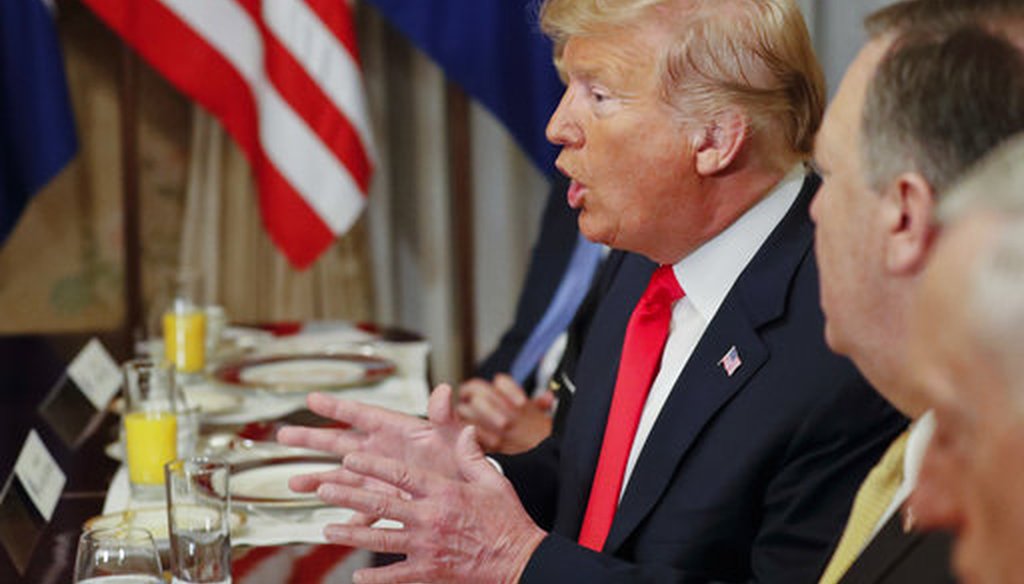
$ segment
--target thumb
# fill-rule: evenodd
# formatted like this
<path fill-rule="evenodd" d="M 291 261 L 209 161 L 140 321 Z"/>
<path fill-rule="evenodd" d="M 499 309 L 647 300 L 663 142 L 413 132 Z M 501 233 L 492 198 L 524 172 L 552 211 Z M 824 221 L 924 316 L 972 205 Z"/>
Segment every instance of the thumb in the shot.
<path fill-rule="evenodd" d="M 446 425 L 452 423 L 454 419 L 452 400 L 452 387 L 448 384 L 439 384 L 433 391 L 430 396 L 428 403 L 428 420 L 436 425 Z"/>
<path fill-rule="evenodd" d="M 493 465 L 487 460 L 477 441 L 475 426 L 467 426 L 460 432 L 455 445 L 455 456 L 460 474 L 469 482 L 479 482 L 489 479 L 497 472 Z"/>
<path fill-rule="evenodd" d="M 535 405 L 540 409 L 544 410 L 548 410 L 552 408 L 556 400 L 555 395 L 552 391 L 549 390 L 544 392 L 533 400 Z"/>

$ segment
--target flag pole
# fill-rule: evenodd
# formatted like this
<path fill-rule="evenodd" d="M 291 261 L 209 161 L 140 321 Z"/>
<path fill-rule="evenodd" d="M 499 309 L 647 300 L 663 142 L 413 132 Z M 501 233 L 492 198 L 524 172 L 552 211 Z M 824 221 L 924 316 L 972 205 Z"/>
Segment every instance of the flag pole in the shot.
<path fill-rule="evenodd" d="M 124 265 L 124 324 L 128 345 L 134 352 L 134 342 L 139 334 L 146 335 L 143 318 L 141 276 L 142 278 L 141 254 L 139 185 L 138 144 L 138 118 L 139 60 L 130 47 L 122 40 L 119 72 L 122 169 L 122 189 Z"/>
<path fill-rule="evenodd" d="M 449 140 L 449 154 L 452 195 L 450 211 L 454 241 L 456 314 L 460 343 L 460 357 L 461 377 L 466 378 L 475 368 L 475 296 L 474 263 L 475 254 L 474 237 L 474 215 L 469 120 L 469 101 L 467 95 L 457 86 L 449 81 L 446 88 L 446 98 Z"/>

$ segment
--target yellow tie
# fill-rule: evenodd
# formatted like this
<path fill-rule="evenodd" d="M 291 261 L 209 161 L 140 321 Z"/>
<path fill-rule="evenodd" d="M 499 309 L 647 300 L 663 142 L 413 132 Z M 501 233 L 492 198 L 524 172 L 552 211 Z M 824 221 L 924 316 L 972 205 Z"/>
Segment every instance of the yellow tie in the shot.
<path fill-rule="evenodd" d="M 818 584 L 834 584 L 840 580 L 857 557 L 869 539 L 878 521 L 891 502 L 896 491 L 903 480 L 903 463 L 906 444 L 910 433 L 908 429 L 895 439 L 881 459 L 870 472 L 858 491 L 852 507 L 851 513 L 838 545 Z"/>

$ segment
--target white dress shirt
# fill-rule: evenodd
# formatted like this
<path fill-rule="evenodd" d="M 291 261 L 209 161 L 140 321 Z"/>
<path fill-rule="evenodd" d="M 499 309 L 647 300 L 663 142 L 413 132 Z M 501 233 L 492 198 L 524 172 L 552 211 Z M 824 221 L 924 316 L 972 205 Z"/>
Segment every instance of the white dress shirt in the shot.
<path fill-rule="evenodd" d="M 912 424 L 905 449 L 904 458 L 903 480 L 894 495 L 892 501 L 875 525 L 869 541 L 880 531 L 885 524 L 898 510 L 909 497 L 916 485 L 921 466 L 930 441 L 935 429 L 935 421 L 933 412 L 929 410 Z"/>
<path fill-rule="evenodd" d="M 674 274 L 685 293 L 684 297 L 673 305 L 669 331 L 658 372 L 646 400 L 630 452 L 620 494 L 624 493 L 639 455 L 671 391 L 702 335 L 741 273 L 796 200 L 804 182 L 805 174 L 801 164 L 791 170 L 769 194 L 727 228 L 673 266 Z"/>

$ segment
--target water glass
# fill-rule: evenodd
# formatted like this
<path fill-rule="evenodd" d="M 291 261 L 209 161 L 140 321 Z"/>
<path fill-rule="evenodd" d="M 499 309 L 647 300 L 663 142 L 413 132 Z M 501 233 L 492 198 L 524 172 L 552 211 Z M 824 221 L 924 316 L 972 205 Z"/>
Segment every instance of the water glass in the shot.
<path fill-rule="evenodd" d="M 144 499 L 158 499 L 162 496 L 164 480 L 163 466 L 178 456 L 177 445 L 178 423 L 178 399 L 173 368 L 168 364 L 142 358 L 126 362 L 123 367 L 125 377 L 124 392 L 125 402 L 124 421 L 126 459 L 133 498 Z"/>
<path fill-rule="evenodd" d="M 174 582 L 213 584 L 231 583 L 230 543 L 230 506 L 229 483 L 230 466 L 226 462 L 207 458 L 189 458 L 172 461 L 165 466 L 168 520 L 171 550 L 171 563 Z"/>
<path fill-rule="evenodd" d="M 119 527 L 98 529 L 87 531 L 81 535 L 78 545 L 74 573 L 74 583 L 100 584 L 158 584 L 162 582 L 162 569 L 156 545 L 150 533 L 144 529 Z"/>

